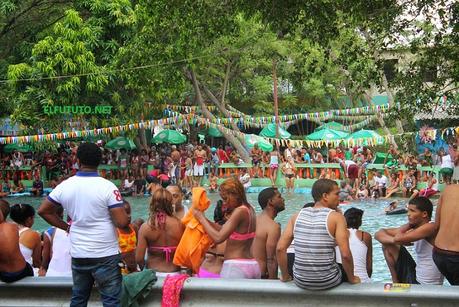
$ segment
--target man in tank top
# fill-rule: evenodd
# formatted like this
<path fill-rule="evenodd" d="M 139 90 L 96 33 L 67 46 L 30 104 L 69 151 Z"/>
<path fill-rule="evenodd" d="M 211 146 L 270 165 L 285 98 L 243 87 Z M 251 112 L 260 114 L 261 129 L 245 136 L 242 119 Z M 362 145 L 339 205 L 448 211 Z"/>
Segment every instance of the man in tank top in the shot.
<path fill-rule="evenodd" d="M 310 290 L 323 290 L 332 288 L 345 281 L 355 284 L 360 282 L 360 278 L 354 275 L 354 269 L 353 260 L 349 245 L 349 234 L 344 216 L 336 210 L 339 204 L 339 187 L 335 181 L 327 179 L 318 179 L 312 187 L 312 195 L 315 202 L 314 207 L 304 208 L 297 214 L 293 215 L 279 241 L 277 248 L 277 258 L 281 273 L 281 281 L 293 280 L 288 271 L 286 251 L 295 237 L 295 258 L 293 268 L 293 279 L 296 285 L 302 288 Z M 336 244 L 340 250 L 342 259 L 342 266 L 336 262 L 335 249 Z"/>
<path fill-rule="evenodd" d="M 432 251 L 436 234 L 436 226 L 431 221 L 433 206 L 430 200 L 425 197 L 416 197 L 409 201 L 408 206 L 408 223 L 398 228 L 382 229 L 375 233 L 375 237 L 382 245 L 384 255 L 392 277 L 393 282 L 417 284 L 430 284 L 443 285 L 443 276 L 434 264 L 432 257 Z M 416 255 L 416 262 L 404 246 L 413 244 Z"/>

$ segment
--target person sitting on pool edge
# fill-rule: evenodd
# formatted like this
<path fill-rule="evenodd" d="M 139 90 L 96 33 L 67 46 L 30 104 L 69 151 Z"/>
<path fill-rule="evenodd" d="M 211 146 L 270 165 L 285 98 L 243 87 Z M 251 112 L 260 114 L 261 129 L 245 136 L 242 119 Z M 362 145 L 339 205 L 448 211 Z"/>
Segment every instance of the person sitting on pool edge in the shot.
<path fill-rule="evenodd" d="M 10 207 L 7 201 L 0 199 L 0 236 L 3 238 L 0 241 L 0 280 L 7 283 L 14 282 L 28 276 L 34 276 L 32 266 L 26 262 L 20 250 L 19 243 L 19 237 L 18 226 L 14 223 L 5 222 L 10 211 Z"/>
<path fill-rule="evenodd" d="M 313 184 L 311 193 L 315 202 L 313 207 L 305 208 L 291 217 L 279 241 L 276 249 L 278 262 L 281 272 L 281 281 L 287 281 L 292 280 L 292 276 L 288 273 L 287 256 L 287 249 L 295 237 L 295 257 L 293 269 L 293 279 L 298 287 L 309 290 L 323 290 L 335 287 L 345 281 L 355 284 L 360 282 L 360 278 L 354 275 L 354 268 L 352 255 L 349 245 L 349 234 L 344 216 L 336 211 L 339 204 L 339 187 L 335 181 L 328 179 L 319 179 Z M 342 259 L 342 266 L 337 263 L 335 257 L 335 245 L 339 247 Z"/>
<path fill-rule="evenodd" d="M 381 229 L 375 233 L 375 237 L 382 245 L 384 255 L 392 277 L 392 281 L 396 283 L 425 284 L 431 284 L 442 285 L 444 278 L 435 265 L 432 258 L 432 251 L 436 233 L 435 224 L 431 222 L 433 206 L 430 200 L 424 197 L 417 197 L 409 201 L 408 206 L 408 223 L 398 228 Z M 413 243 L 416 254 L 416 263 L 404 246 Z"/>
<path fill-rule="evenodd" d="M 256 235 L 252 247 L 253 255 L 260 265 L 261 277 L 267 279 L 277 279 L 278 275 L 278 269 L 276 255 L 276 246 L 281 234 L 281 228 L 279 224 L 275 222 L 276 215 L 285 209 L 285 203 L 283 198 L 277 188 L 270 187 L 261 191 L 258 196 L 258 202 L 262 210 L 262 211 L 257 217 Z"/>

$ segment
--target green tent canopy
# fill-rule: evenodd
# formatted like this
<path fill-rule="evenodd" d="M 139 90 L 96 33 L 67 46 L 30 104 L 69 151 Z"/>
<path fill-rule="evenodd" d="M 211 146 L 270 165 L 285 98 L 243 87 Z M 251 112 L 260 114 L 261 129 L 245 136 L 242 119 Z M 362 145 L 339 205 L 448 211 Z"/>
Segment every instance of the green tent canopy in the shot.
<path fill-rule="evenodd" d="M 32 147 L 30 145 L 26 144 L 14 143 L 10 143 L 12 144 L 8 144 L 2 148 L 5 153 L 10 153 L 14 151 L 15 150 L 19 152 L 28 152 L 32 151 Z"/>
<path fill-rule="evenodd" d="M 307 136 L 306 135 L 306 140 L 311 140 L 315 141 L 320 140 L 333 140 L 344 139 L 348 134 L 348 133 L 327 128 L 323 128 L 325 129 L 317 130 Z"/>
<path fill-rule="evenodd" d="M 275 138 L 276 136 L 276 124 L 272 123 L 270 123 L 263 128 L 259 134 L 260 136 L 264 137 Z M 282 139 L 289 139 L 291 136 L 291 134 L 287 131 L 281 127 L 279 127 L 279 137 Z"/>
<path fill-rule="evenodd" d="M 332 122 L 328 122 L 316 128 L 315 131 L 317 131 L 325 129 L 329 129 L 341 131 L 345 131 L 345 127 L 343 124 L 333 121 Z"/>
<path fill-rule="evenodd" d="M 245 137 L 245 142 L 248 148 L 253 148 L 256 143 L 258 146 L 262 151 L 269 152 L 273 150 L 273 145 L 267 141 L 267 140 L 262 137 L 258 136 L 254 134 L 246 134 Z"/>
<path fill-rule="evenodd" d="M 113 139 L 106 143 L 105 148 L 112 149 L 112 150 L 121 149 L 131 150 L 136 148 L 136 146 L 133 141 L 125 137 L 118 137 L 114 139 Z"/>
<path fill-rule="evenodd" d="M 187 137 L 176 130 L 168 129 L 165 130 L 163 130 L 155 135 L 152 140 L 155 143 L 164 143 L 177 144 L 181 144 L 186 142 Z"/>
<path fill-rule="evenodd" d="M 218 129 L 213 127 L 209 127 L 208 129 L 204 129 L 200 131 L 199 132 L 199 133 L 204 135 L 208 135 L 212 137 L 218 138 L 219 137 L 223 137 L 223 135 Z"/>
<path fill-rule="evenodd" d="M 384 141 L 383 137 L 374 131 L 372 130 L 366 130 L 362 129 L 351 134 L 346 138 L 348 139 L 359 140 L 363 140 L 362 145 L 367 146 L 370 142 L 369 143 L 370 139 L 373 143 L 378 144 L 382 144 Z"/>

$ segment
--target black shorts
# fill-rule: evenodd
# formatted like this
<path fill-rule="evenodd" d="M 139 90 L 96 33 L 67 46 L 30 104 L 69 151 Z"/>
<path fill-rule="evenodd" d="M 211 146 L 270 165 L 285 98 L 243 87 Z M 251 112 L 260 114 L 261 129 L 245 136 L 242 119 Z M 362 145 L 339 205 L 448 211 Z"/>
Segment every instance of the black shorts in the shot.
<path fill-rule="evenodd" d="M 290 179 L 294 178 L 295 175 L 293 174 L 286 174 L 285 177 Z"/>
<path fill-rule="evenodd" d="M 6 283 L 11 283 L 19 280 L 25 277 L 30 276 L 34 276 L 33 270 L 30 264 L 26 262 L 26 265 L 24 269 L 18 272 L 0 272 L 0 280 Z"/>
<path fill-rule="evenodd" d="M 254 166 L 258 166 L 260 164 L 261 160 L 252 160 L 252 165 Z"/>
<path fill-rule="evenodd" d="M 434 246 L 433 251 L 432 258 L 438 269 L 445 277 L 451 285 L 455 286 L 459 285 L 459 252 L 448 251 L 438 248 Z"/>
<path fill-rule="evenodd" d="M 416 279 L 416 263 L 410 254 L 404 246 L 400 246 L 399 255 L 395 265 L 395 268 L 399 284 L 400 283 L 415 284 L 419 284 Z"/>
<path fill-rule="evenodd" d="M 287 259 L 288 271 L 291 277 L 292 276 L 293 278 L 293 267 L 295 256 L 295 254 L 293 253 L 287 253 Z"/>

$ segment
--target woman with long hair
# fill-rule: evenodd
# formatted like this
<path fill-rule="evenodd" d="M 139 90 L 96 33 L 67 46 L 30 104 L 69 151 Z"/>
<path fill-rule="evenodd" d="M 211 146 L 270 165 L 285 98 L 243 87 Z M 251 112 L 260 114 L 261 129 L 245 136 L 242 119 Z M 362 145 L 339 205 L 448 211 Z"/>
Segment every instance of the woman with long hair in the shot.
<path fill-rule="evenodd" d="M 138 243 L 136 251 L 136 261 L 142 270 L 145 265 L 145 251 L 148 251 L 146 267 L 150 269 L 154 269 L 159 277 L 164 277 L 171 274 L 179 273 L 180 267 L 173 264 L 172 260 L 177 246 L 180 241 L 184 230 L 184 226 L 178 218 L 174 216 L 172 201 L 172 194 L 164 188 L 160 188 L 152 194 L 149 210 L 149 216 L 148 221 L 141 226 L 138 236 Z"/>
<path fill-rule="evenodd" d="M 219 191 L 223 204 L 224 211 L 231 212 L 231 215 L 226 223 L 222 226 L 213 223 L 208 220 L 201 211 L 193 208 L 193 213 L 195 217 L 203 226 L 208 235 L 211 237 L 215 244 L 223 243 L 226 239 L 226 244 L 222 269 L 220 274 L 221 278 L 261 278 L 260 268 L 257 261 L 253 257 L 251 251 L 252 242 L 255 236 L 256 226 L 256 217 L 254 209 L 247 201 L 243 185 L 235 178 L 229 178 L 219 186 Z"/>

